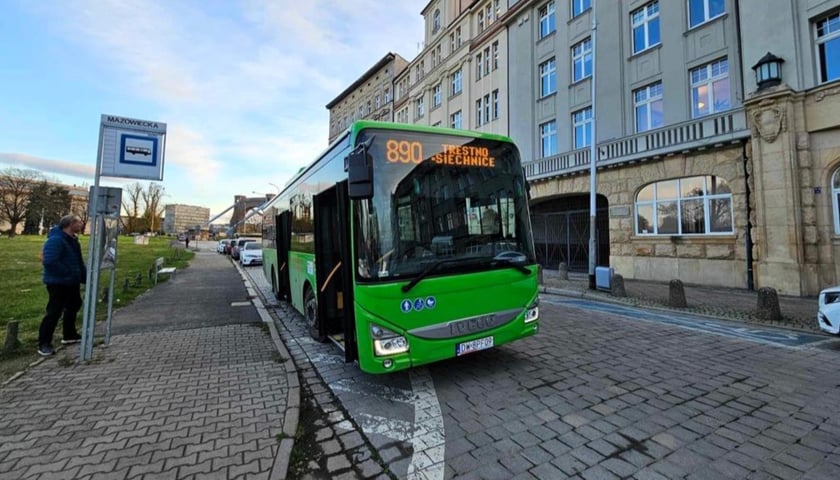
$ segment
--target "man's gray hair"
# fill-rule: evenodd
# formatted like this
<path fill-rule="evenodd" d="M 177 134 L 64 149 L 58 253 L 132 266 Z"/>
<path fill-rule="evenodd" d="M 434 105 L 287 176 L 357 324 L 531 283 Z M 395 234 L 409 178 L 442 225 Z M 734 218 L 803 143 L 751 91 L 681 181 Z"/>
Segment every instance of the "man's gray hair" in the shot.
<path fill-rule="evenodd" d="M 58 225 L 60 229 L 64 229 L 71 225 L 74 221 L 81 220 L 79 216 L 74 214 L 69 214 L 62 217 L 59 221 Z"/>

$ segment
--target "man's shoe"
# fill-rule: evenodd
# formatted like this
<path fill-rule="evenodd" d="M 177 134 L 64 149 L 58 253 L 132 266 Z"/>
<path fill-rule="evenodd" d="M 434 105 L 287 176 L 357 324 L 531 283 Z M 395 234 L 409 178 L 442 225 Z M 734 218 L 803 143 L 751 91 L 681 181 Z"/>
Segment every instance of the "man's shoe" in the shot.
<path fill-rule="evenodd" d="M 45 357 L 51 356 L 51 355 L 55 354 L 55 351 L 51 345 L 41 345 L 38 350 L 38 354 Z"/>
<path fill-rule="evenodd" d="M 73 336 L 69 336 L 62 339 L 61 342 L 62 345 L 67 345 L 79 343 L 81 339 L 81 336 L 77 334 L 77 335 Z"/>

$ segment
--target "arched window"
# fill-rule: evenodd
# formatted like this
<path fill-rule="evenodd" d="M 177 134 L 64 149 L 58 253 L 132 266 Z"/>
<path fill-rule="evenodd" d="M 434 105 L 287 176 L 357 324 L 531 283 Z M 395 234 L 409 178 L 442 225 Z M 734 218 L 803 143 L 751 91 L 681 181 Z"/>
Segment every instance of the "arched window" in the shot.
<path fill-rule="evenodd" d="M 725 181 L 715 176 L 695 176 L 661 181 L 649 184 L 640 189 L 636 196 L 635 205 L 636 235 L 712 235 L 733 233 L 732 193 L 730 188 Z"/>
<path fill-rule="evenodd" d="M 436 9 L 433 15 L 433 33 L 435 33 L 439 31 L 441 27 L 441 19 L 440 10 Z"/>
<path fill-rule="evenodd" d="M 838 168 L 832 176 L 832 204 L 833 208 L 834 230 L 835 234 L 840 234 L 840 168 Z"/>

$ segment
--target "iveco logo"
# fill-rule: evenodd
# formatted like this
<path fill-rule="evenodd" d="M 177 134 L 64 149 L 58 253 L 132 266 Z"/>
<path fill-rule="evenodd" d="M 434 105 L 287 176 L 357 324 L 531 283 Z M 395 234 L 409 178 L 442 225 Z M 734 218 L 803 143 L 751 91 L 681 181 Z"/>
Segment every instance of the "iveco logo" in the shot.
<path fill-rule="evenodd" d="M 482 315 L 484 316 L 474 317 L 449 323 L 451 336 L 458 336 L 495 327 L 495 314 Z"/>

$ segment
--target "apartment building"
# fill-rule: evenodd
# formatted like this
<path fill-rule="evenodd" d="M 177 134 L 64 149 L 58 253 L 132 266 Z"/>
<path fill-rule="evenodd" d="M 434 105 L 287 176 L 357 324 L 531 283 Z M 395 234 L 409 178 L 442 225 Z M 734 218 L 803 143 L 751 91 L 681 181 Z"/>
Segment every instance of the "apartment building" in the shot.
<path fill-rule="evenodd" d="M 596 165 L 598 265 L 609 265 L 626 278 L 662 280 L 740 288 L 774 287 L 781 294 L 814 295 L 826 286 L 840 284 L 840 114 L 840 33 L 840 0 L 517 0 L 431 0 L 421 13 L 425 24 L 425 49 L 395 76 L 394 121 L 505 133 L 518 143 L 531 188 L 532 216 L 539 262 L 550 269 L 561 262 L 584 272 L 588 266 L 590 159 L 594 152 Z"/>
<path fill-rule="evenodd" d="M 206 207 L 196 206 L 181 204 L 167 204 L 164 209 L 165 213 L 163 224 L 163 231 L 170 235 L 184 233 L 196 227 L 198 225 L 203 225 L 207 223 L 210 218 L 210 209 Z"/>
<path fill-rule="evenodd" d="M 402 57 L 395 53 L 389 53 L 384 56 L 357 80 L 334 99 L 326 105 L 330 116 L 329 139 L 330 144 L 348 128 L 354 121 L 365 119 L 385 121 L 393 121 L 393 80 L 397 72 L 403 70 L 408 62 Z"/>

